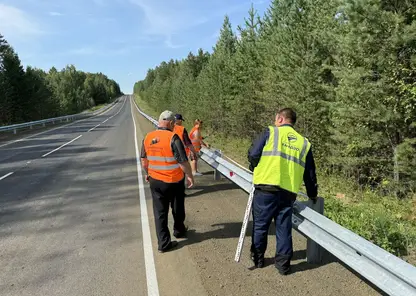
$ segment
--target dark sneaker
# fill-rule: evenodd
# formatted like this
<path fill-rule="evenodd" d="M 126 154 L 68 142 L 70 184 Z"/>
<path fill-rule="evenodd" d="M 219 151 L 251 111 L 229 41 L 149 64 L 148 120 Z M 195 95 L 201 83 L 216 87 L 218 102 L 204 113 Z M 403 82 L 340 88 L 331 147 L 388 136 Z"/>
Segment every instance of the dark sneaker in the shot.
<path fill-rule="evenodd" d="M 177 238 L 182 238 L 186 237 L 187 231 L 188 231 L 188 227 L 185 227 L 185 230 L 181 232 L 174 232 L 173 235 Z"/>
<path fill-rule="evenodd" d="M 287 268 L 284 269 L 275 265 L 276 269 L 278 270 L 279 274 L 284 275 L 288 275 L 290 272 L 290 268 L 291 267 Z"/>
<path fill-rule="evenodd" d="M 275 267 L 279 272 L 282 275 L 286 275 L 290 273 L 290 257 L 291 259 L 292 255 L 276 255 L 275 258 Z"/>
<path fill-rule="evenodd" d="M 264 266 L 264 254 L 256 254 L 255 252 L 251 251 L 251 259 L 256 267 L 259 268 L 263 268 Z"/>
<path fill-rule="evenodd" d="M 178 242 L 176 241 L 171 241 L 171 242 L 167 248 L 161 250 L 157 250 L 160 252 L 158 253 L 164 253 L 172 250 L 178 246 Z"/>

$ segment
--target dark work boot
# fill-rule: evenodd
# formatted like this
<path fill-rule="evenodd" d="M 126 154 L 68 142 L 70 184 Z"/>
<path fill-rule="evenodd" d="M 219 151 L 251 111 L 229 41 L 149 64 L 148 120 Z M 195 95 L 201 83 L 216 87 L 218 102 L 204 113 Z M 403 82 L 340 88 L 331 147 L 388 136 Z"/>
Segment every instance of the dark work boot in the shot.
<path fill-rule="evenodd" d="M 264 266 L 264 253 L 261 253 L 256 250 L 252 248 L 251 249 L 251 259 L 256 267 L 259 268 L 263 268 Z"/>
<path fill-rule="evenodd" d="M 290 272 L 290 260 L 291 256 L 280 255 L 276 255 L 275 260 L 275 266 L 279 273 L 279 274 L 284 275 L 288 275 Z"/>
<path fill-rule="evenodd" d="M 177 238 L 185 238 L 188 230 L 188 229 L 187 225 L 183 230 L 179 232 L 179 231 L 174 230 L 174 231 L 173 235 Z"/>
<path fill-rule="evenodd" d="M 171 241 L 168 246 L 169 247 L 167 247 L 164 249 L 159 249 L 158 252 L 160 253 L 164 253 L 170 251 L 174 249 L 178 246 L 178 242 L 176 241 Z"/>

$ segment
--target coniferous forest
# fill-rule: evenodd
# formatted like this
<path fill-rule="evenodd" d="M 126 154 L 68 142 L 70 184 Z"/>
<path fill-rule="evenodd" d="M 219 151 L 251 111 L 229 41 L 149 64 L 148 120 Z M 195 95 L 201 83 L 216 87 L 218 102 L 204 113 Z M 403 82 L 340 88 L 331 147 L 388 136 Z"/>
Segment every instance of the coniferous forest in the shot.
<path fill-rule="evenodd" d="M 98 105 L 110 102 L 121 94 L 119 85 L 117 83 L 101 73 L 94 74 L 90 73 L 85 73 L 76 69 L 73 65 L 67 67 L 59 71 L 55 68 L 51 68 L 48 72 L 28 66 L 25 70 L 22 65 L 18 55 L 4 37 L 0 34 L 0 125 L 7 125 L 77 113 Z"/>
<path fill-rule="evenodd" d="M 139 103 L 146 104 L 158 112 L 168 109 L 182 114 L 191 121 L 197 118 L 204 120 L 205 131 L 211 141 L 221 138 L 226 151 L 244 162 L 251 140 L 268 125 L 272 124 L 277 110 L 283 107 L 293 107 L 298 113 L 297 130 L 311 140 L 319 174 L 320 194 L 329 198 L 326 204 L 326 210 L 329 217 L 389 250 L 402 254 L 414 245 L 416 234 L 407 230 L 415 229 L 416 221 L 416 6 L 412 0 L 273 0 L 264 15 L 259 15 L 253 5 L 241 25 L 233 26 L 226 15 L 218 39 L 212 50 L 190 53 L 183 60 L 168 60 L 149 70 L 145 79 L 136 83 L 133 88 Z"/>

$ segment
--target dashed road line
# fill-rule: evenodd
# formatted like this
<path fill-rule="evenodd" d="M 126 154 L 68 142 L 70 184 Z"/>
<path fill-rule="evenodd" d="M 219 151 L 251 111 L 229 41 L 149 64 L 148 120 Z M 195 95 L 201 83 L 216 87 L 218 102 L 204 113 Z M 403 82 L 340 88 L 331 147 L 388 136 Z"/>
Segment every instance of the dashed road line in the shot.
<path fill-rule="evenodd" d="M 43 155 L 42 154 L 42 158 L 46 157 L 46 156 L 50 155 L 50 154 L 55 152 L 69 144 L 73 142 L 82 137 L 82 135 L 79 136 L 72 140 L 68 142 L 53 150 Z"/>
<path fill-rule="evenodd" d="M 8 177 L 14 173 L 15 172 L 11 172 L 7 174 L 1 177 L 0 176 L 0 181 Z"/>

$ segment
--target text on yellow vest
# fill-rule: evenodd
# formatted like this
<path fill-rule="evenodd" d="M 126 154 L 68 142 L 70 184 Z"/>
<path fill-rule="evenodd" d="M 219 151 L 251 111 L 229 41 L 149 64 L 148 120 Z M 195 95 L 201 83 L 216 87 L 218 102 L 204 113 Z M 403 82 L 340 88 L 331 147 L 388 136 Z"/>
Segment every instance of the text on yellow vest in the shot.
<path fill-rule="evenodd" d="M 269 126 L 269 138 L 264 146 L 260 160 L 253 173 L 253 183 L 257 185 L 261 184 L 266 185 L 274 185 L 293 193 L 297 194 L 302 183 L 306 160 L 306 156 L 310 149 L 311 145 L 307 139 L 298 133 L 290 126 L 285 126 L 277 127 Z"/>

